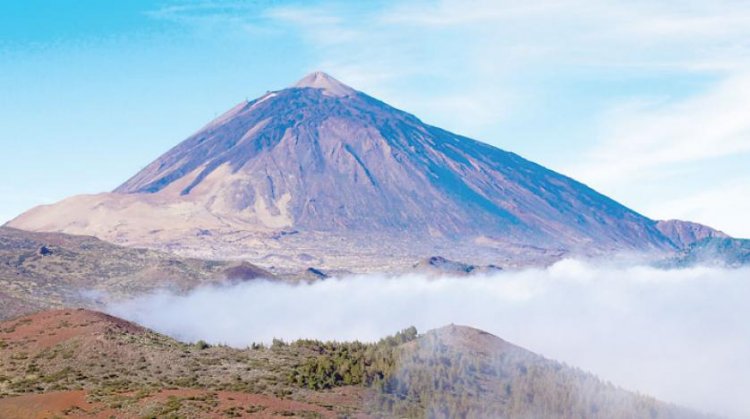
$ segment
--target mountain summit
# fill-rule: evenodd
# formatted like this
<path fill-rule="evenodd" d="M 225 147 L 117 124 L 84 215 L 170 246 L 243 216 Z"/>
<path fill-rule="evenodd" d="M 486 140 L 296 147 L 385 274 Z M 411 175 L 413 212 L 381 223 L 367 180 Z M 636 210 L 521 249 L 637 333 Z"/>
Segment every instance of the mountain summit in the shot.
<path fill-rule="evenodd" d="M 332 258 L 343 264 L 359 266 L 361 255 L 376 255 L 385 259 L 440 254 L 466 260 L 487 251 L 491 260 L 500 252 L 512 257 L 536 253 L 673 250 L 675 246 L 652 221 L 572 179 L 506 151 L 423 123 L 418 118 L 351 88 L 324 73 L 316 71 L 289 88 L 268 93 L 250 102 L 241 102 L 157 159 L 111 193 L 74 197 L 54 205 L 36 208 L 13 220 L 9 225 L 23 229 L 87 234 L 124 244 L 166 248 L 203 256 L 257 258 L 267 261 L 315 260 L 322 265 L 336 265 Z"/>
<path fill-rule="evenodd" d="M 347 96 L 355 94 L 355 90 L 323 72 L 317 71 L 306 76 L 296 83 L 293 87 L 300 88 L 308 88 L 321 89 L 326 93 L 335 96 Z"/>

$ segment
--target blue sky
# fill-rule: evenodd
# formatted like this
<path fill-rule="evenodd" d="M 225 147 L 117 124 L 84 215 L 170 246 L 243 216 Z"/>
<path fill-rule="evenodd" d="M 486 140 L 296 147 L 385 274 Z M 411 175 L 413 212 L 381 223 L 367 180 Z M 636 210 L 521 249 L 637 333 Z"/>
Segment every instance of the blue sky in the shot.
<path fill-rule="evenodd" d="M 684 218 L 710 224 L 738 236 L 750 236 L 750 117 L 750 6 L 744 2 L 539 0 L 527 2 L 495 1 L 326 2 L 248 1 L 135 1 L 119 2 L 51 0 L 0 3 L 0 140 L 5 151 L 0 158 L 0 220 L 6 220 L 35 205 L 52 202 L 74 194 L 109 191 L 218 114 L 242 100 L 288 86 L 312 70 L 324 70 L 348 84 L 418 116 L 425 121 L 517 153 L 576 178 L 653 218 Z"/>

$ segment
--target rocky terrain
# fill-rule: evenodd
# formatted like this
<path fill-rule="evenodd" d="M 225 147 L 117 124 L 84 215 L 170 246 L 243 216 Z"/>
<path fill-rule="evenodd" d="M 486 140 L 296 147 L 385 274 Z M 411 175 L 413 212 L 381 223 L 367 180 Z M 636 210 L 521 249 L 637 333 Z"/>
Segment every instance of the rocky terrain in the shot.
<path fill-rule="evenodd" d="M 727 239 L 731 237 L 722 232 L 700 224 L 678 220 L 657 221 L 657 229 L 669 239 L 677 249 L 684 249 L 689 247 L 695 243 L 705 239 L 716 238 Z"/>
<path fill-rule="evenodd" d="M 52 233 L 33 233 L 0 226 L 0 319 L 7 318 L 49 308 L 71 306 L 100 307 L 101 301 L 126 298 L 160 289 L 183 292 L 200 285 L 219 282 L 249 280 L 259 278 L 276 278 L 273 274 L 250 264 L 241 262 L 211 261 L 178 257 L 154 250 L 128 248 L 114 245 L 92 237 Z"/>
<path fill-rule="evenodd" d="M 451 260 L 445 258 L 441 256 L 433 256 L 420 261 L 413 266 L 414 271 L 431 276 L 447 275 L 456 276 L 491 274 L 500 272 L 504 269 L 496 265 L 479 266 Z"/>
<path fill-rule="evenodd" d="M 450 326 L 420 335 L 411 328 L 373 344 L 310 341 L 276 342 L 268 346 L 259 344 L 243 349 L 209 345 L 203 342 L 183 343 L 106 314 L 79 309 L 67 309 L 42 312 L 0 323 L 0 417 L 242 417 L 257 416 L 336 417 L 347 416 L 370 417 L 492 417 L 627 418 L 631 417 L 686 418 L 705 416 L 620 389 L 593 376 L 541 357 L 484 332 L 462 326 Z"/>
<path fill-rule="evenodd" d="M 737 268 L 750 265 L 750 240 L 736 239 L 724 237 L 707 237 L 692 244 L 682 251 L 675 257 L 661 263 L 667 266 L 676 266 L 680 267 L 701 265 L 702 266 L 714 266 L 728 268 Z"/>
<path fill-rule="evenodd" d="M 118 244 L 165 250 L 192 257 L 245 260 L 262 265 L 303 269 L 309 266 L 356 271 L 405 269 L 422 258 L 437 255 L 475 265 L 516 265 L 545 264 L 564 255 L 594 255 L 628 252 L 668 255 L 708 236 L 719 237 L 724 234 L 696 224 L 672 221 L 659 223 L 635 212 L 572 179 L 506 151 L 423 123 L 417 117 L 389 106 L 322 73 L 312 73 L 290 88 L 271 92 L 255 100 L 240 103 L 152 162 L 113 192 L 73 197 L 55 204 L 34 208 L 8 223 L 20 229 L 90 235 Z"/>

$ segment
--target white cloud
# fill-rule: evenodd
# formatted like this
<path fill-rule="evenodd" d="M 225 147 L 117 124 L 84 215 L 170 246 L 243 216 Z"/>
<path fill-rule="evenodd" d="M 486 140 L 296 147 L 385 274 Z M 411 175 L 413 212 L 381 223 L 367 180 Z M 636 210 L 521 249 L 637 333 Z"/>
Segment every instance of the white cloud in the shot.
<path fill-rule="evenodd" d="M 726 69 L 748 63 L 746 38 L 750 31 L 750 6 L 739 2 L 722 1 L 710 2 L 627 2 L 578 0 L 556 1 L 544 0 L 524 3 L 486 0 L 470 1 L 445 0 L 398 4 L 372 10 L 355 7 L 323 8 L 316 6 L 285 7 L 270 11 L 270 15 L 299 25 L 319 49 L 321 60 L 347 62 L 347 52 L 366 52 L 371 56 L 386 51 L 394 59 L 388 63 L 396 68 L 413 63 L 415 46 L 430 50 L 428 55 L 437 56 L 445 65 L 453 58 L 466 58 L 462 50 L 475 51 L 470 62 L 465 63 L 467 72 L 478 63 L 505 64 L 509 59 L 518 60 L 525 57 L 506 53 L 518 49 L 535 52 L 529 58 L 539 58 L 539 51 L 545 53 L 543 58 L 563 64 L 640 66 L 660 69 L 669 64 L 684 69 L 699 67 L 710 61 L 727 63 Z M 329 49 L 318 42 L 327 38 L 334 44 L 350 44 L 348 49 Z M 333 28 L 350 35 L 334 39 L 320 36 Z M 420 67 L 426 72 L 441 71 L 424 61 Z M 445 35 L 461 38 L 462 42 L 447 44 Z M 364 68 L 372 62 L 358 61 Z"/>
<path fill-rule="evenodd" d="M 676 103 L 661 103 L 629 104 L 613 110 L 603 118 L 601 132 L 602 141 L 585 157 L 585 163 L 570 166 L 570 172 L 597 185 L 607 186 L 619 182 L 630 182 L 652 179 L 660 173 L 674 168 L 668 165 L 697 161 L 741 153 L 750 152 L 750 121 L 747 117 L 747 110 L 750 105 L 750 74 L 728 79 L 705 94 Z"/>
<path fill-rule="evenodd" d="M 330 47 L 332 45 L 360 40 L 362 37 L 359 31 L 345 25 L 343 19 L 334 12 L 320 9 L 304 9 L 293 7 L 280 7 L 265 11 L 265 17 L 286 22 L 305 28 L 309 31 L 313 45 Z"/>
<path fill-rule="evenodd" d="M 254 282 L 223 288 L 203 288 L 183 296 L 161 293 L 110 306 L 109 311 L 184 340 L 222 342 L 241 347 L 255 341 L 270 341 L 273 337 L 374 340 L 413 324 L 421 331 L 451 323 L 464 324 L 481 328 L 543 355 L 586 369 L 619 385 L 682 404 L 738 417 L 750 416 L 750 404 L 744 393 L 750 386 L 750 331 L 746 325 L 750 310 L 745 300 L 750 290 L 749 271 L 702 268 L 679 270 L 662 270 L 641 266 L 597 266 L 567 259 L 546 270 L 535 269 L 501 273 L 490 277 L 431 278 L 411 274 L 400 277 L 364 276 L 327 280 L 308 285 Z"/>
<path fill-rule="evenodd" d="M 745 172 L 741 177 L 731 180 L 707 190 L 656 203 L 648 209 L 648 214 L 661 219 L 675 218 L 690 220 L 694 220 L 721 230 L 733 236 L 743 238 L 750 238 L 750 182 L 750 176 Z"/>
<path fill-rule="evenodd" d="M 580 156 L 578 161 L 570 162 L 563 171 L 609 195 L 638 205 L 640 209 L 653 218 L 670 219 L 675 218 L 696 221 L 722 229 L 735 236 L 750 237 L 746 214 L 750 208 L 750 164 L 742 165 L 735 164 L 737 170 L 729 171 L 724 169 L 727 160 L 744 159 L 750 163 L 750 121 L 747 117 L 747 111 L 750 107 L 750 72 L 729 78 L 703 93 L 678 101 L 663 101 L 626 103 L 612 109 L 600 119 L 600 141 Z M 712 180 L 696 182 L 699 177 Z M 652 195 L 645 199 L 647 189 Z"/>

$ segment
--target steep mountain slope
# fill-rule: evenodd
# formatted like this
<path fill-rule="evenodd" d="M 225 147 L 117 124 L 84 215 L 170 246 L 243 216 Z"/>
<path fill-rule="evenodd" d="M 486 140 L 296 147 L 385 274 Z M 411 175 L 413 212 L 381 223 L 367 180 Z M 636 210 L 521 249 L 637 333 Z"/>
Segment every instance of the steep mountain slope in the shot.
<path fill-rule="evenodd" d="M 358 415 L 366 417 L 431 417 L 692 418 L 701 415 L 605 384 L 593 376 L 546 359 L 479 330 L 454 325 L 420 335 L 412 328 L 372 344 L 304 340 L 290 343 L 276 342 L 270 347 L 258 345 L 245 349 L 182 343 L 123 320 L 97 312 L 70 309 L 44 312 L 0 323 L 0 417 L 49 410 L 48 417 L 72 414 L 76 417 L 224 417 L 275 416 L 336 417 Z"/>
<path fill-rule="evenodd" d="M 434 250 L 440 244 L 453 243 L 518 253 L 530 248 L 558 251 L 671 250 L 676 246 L 657 229 L 656 223 L 577 182 L 504 150 L 425 124 L 417 118 L 355 90 L 322 73 L 312 73 L 294 86 L 239 104 L 154 161 L 110 194 L 74 197 L 54 205 L 35 208 L 9 223 L 20 229 L 88 234 L 119 243 L 203 252 L 220 256 L 265 256 L 257 249 L 270 247 L 267 239 L 283 232 L 300 234 L 275 248 L 292 260 L 312 243 L 342 239 L 347 245 L 335 247 L 325 254 L 346 253 L 365 234 L 375 239 L 373 253 L 384 254 L 384 241 L 409 240 L 417 255 L 445 254 Z"/>

